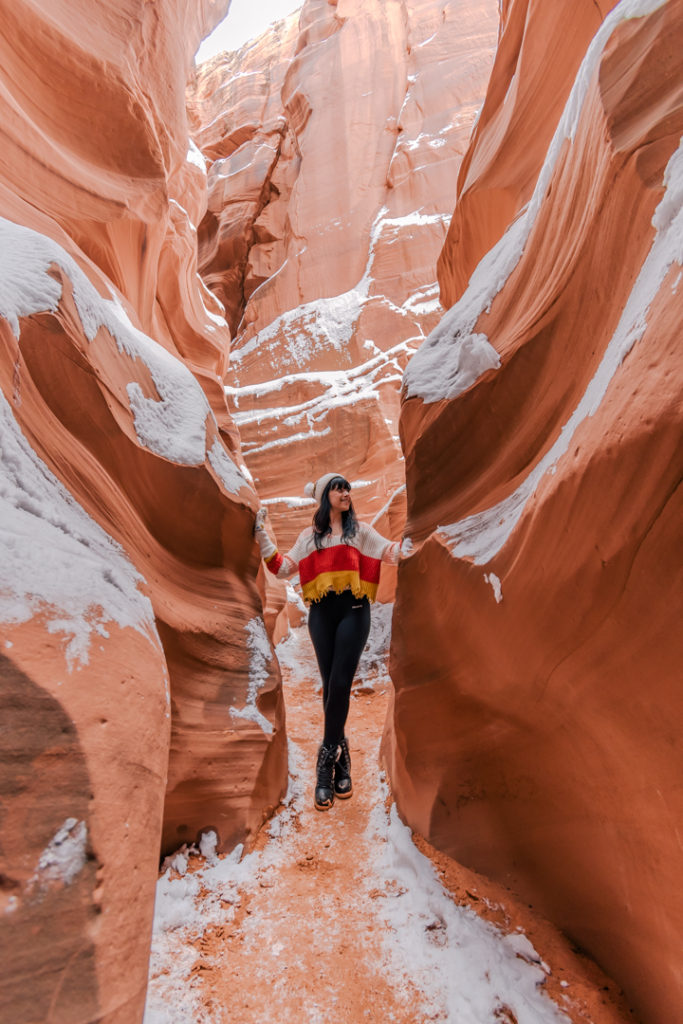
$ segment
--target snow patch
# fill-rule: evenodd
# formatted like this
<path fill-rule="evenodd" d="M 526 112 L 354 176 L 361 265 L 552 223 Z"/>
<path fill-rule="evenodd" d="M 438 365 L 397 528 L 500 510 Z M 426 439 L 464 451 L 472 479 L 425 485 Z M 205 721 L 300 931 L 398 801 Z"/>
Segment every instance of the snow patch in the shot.
<path fill-rule="evenodd" d="M 107 635 L 104 623 L 115 621 L 121 629 L 133 628 L 161 650 L 151 603 L 138 587 L 146 582 L 120 546 L 92 519 L 35 453 L 22 433 L 4 396 L 0 391 L 0 517 L 4 526 L 0 538 L 0 622 L 23 623 L 39 614 L 47 616 L 47 628 L 52 633 L 65 633 L 68 638 L 65 653 L 70 671 L 75 663 L 87 665 L 92 634 Z"/>
<path fill-rule="evenodd" d="M 225 488 L 230 494 L 237 495 L 244 489 L 252 490 L 250 485 L 242 468 L 238 466 L 228 453 L 217 437 L 208 453 L 208 460 Z"/>
<path fill-rule="evenodd" d="M 250 445 L 245 441 L 243 447 L 244 451 L 251 456 L 269 450 L 285 447 L 294 443 L 311 439 L 318 439 L 331 433 L 332 427 L 328 426 L 319 431 L 314 429 L 283 437 L 277 438 L 259 445 Z M 235 417 L 235 421 L 238 422 L 238 417 Z"/>
<path fill-rule="evenodd" d="M 71 817 L 65 820 L 41 855 L 35 872 L 26 888 L 44 890 L 52 884 L 70 885 L 86 864 L 87 830 L 85 822 Z"/>
<path fill-rule="evenodd" d="M 441 307 L 440 296 L 440 289 L 437 281 L 434 283 L 412 294 L 402 305 L 402 309 L 413 315 L 420 316 L 425 316 L 438 311 Z"/>
<path fill-rule="evenodd" d="M 500 578 L 495 573 L 491 572 L 492 573 L 484 574 L 484 578 L 487 583 L 489 583 L 493 590 L 496 602 L 496 603 L 500 603 L 503 598 Z"/>
<path fill-rule="evenodd" d="M 403 538 L 400 547 L 400 552 L 402 557 L 406 558 L 410 556 L 414 550 L 414 543 L 410 537 L 407 536 Z"/>
<path fill-rule="evenodd" d="M 162 871 L 175 871 L 178 875 L 183 876 L 187 873 L 191 851 L 187 844 L 182 844 L 184 845 L 172 854 L 165 857 L 162 866 Z"/>
<path fill-rule="evenodd" d="M 197 380 L 182 362 L 133 325 L 120 302 L 113 292 L 111 301 L 103 298 L 77 263 L 57 242 L 29 228 L 0 218 L 0 314 L 8 320 L 16 337 L 19 338 L 19 318 L 41 312 L 56 311 L 62 292 L 61 284 L 50 273 L 52 266 L 58 266 L 71 281 L 74 300 L 86 338 L 92 343 L 102 326 L 108 331 L 120 352 L 124 352 L 132 359 L 139 359 L 148 370 L 159 399 L 146 398 L 138 382 L 128 383 L 127 392 L 139 442 L 156 454 L 181 464 L 200 465 L 205 461 L 205 422 L 211 414 L 208 402 Z"/>
<path fill-rule="evenodd" d="M 192 946 L 180 947 L 173 955 L 171 970 L 161 980 L 151 976 L 149 984 L 143 1024 L 224 1024 L 226 1020 L 222 1009 L 217 1007 L 208 1010 L 203 1006 L 201 980 L 190 972 L 196 961 L 197 953 Z"/>
<path fill-rule="evenodd" d="M 367 297 L 360 289 L 355 288 L 339 295 L 311 301 L 286 312 L 276 319 L 241 348 L 231 352 L 231 362 L 238 363 L 258 348 L 283 335 L 287 345 L 287 359 L 296 366 L 309 361 L 316 352 L 332 348 L 340 352 L 346 347 Z"/>
<path fill-rule="evenodd" d="M 226 856 L 215 856 L 214 832 L 206 832 L 199 845 L 205 842 L 214 855 L 195 871 L 172 878 L 173 865 L 165 862 L 163 876 L 157 881 L 148 991 L 143 1024 L 217 1024 L 224 1020 L 218 1007 L 209 1012 L 202 1007 L 200 981 L 191 972 L 198 956 L 192 940 L 212 926 L 231 924 L 241 903 L 243 892 L 258 884 L 258 876 L 281 858 L 281 846 L 273 841 L 262 851 L 243 856 L 243 845 L 239 844 Z M 269 825 L 271 838 L 284 841 L 292 829 L 296 815 L 296 807 L 305 796 L 302 782 L 303 758 L 299 749 L 289 741 L 289 783 L 282 809 Z M 199 852 L 193 847 L 184 847 L 180 852 L 185 862 Z"/>
<path fill-rule="evenodd" d="M 279 497 L 261 499 L 264 506 L 283 504 L 289 508 L 315 507 L 317 504 L 313 498 L 302 498 L 294 496 L 283 496 Z"/>
<path fill-rule="evenodd" d="M 209 830 L 201 834 L 199 845 L 200 853 L 210 865 L 217 861 L 217 851 L 218 837 L 215 831 Z"/>
<path fill-rule="evenodd" d="M 302 644 L 300 630 L 292 629 L 285 638 L 278 643 L 276 650 L 278 661 L 282 669 L 291 673 L 293 677 L 305 671 L 311 679 L 313 687 L 319 691 L 323 688 L 311 645 Z M 299 596 L 296 594 L 296 603 L 302 603 L 306 617 L 308 615 L 308 610 Z"/>
<path fill-rule="evenodd" d="M 386 928 L 385 955 L 393 978 L 407 977 L 423 994 L 422 1019 L 441 1019 L 469 1024 L 501 1019 L 507 1006 L 519 1024 L 569 1024 L 569 1018 L 558 1010 L 542 990 L 546 975 L 540 958 L 527 938 L 520 934 L 505 935 L 492 925 L 484 921 L 470 908 L 457 905 L 444 889 L 430 860 L 418 851 L 412 841 L 411 831 L 401 822 L 393 803 L 388 815 L 381 800 L 371 813 L 368 835 L 375 855 L 369 874 L 372 886 L 378 877 L 384 880 L 385 900 L 375 900 Z"/>
<path fill-rule="evenodd" d="M 273 724 L 257 709 L 256 700 L 261 689 L 267 684 L 269 677 L 268 665 L 273 656 L 272 648 L 268 637 L 263 619 L 259 617 L 255 617 L 248 622 L 245 627 L 247 638 L 246 645 L 250 655 L 249 672 L 249 680 L 246 704 L 241 710 L 231 706 L 230 711 L 234 717 L 251 721 L 260 726 L 263 732 L 268 735 L 273 734 Z"/>
<path fill-rule="evenodd" d="M 304 756 L 300 748 L 292 741 L 288 739 L 288 787 L 281 807 L 268 826 L 269 835 L 274 839 L 286 840 L 298 824 L 298 816 L 302 803 L 306 796 L 306 790 L 304 784 Z M 282 861 L 286 856 L 281 846 L 274 842 L 262 852 L 262 864 L 267 867 Z"/>

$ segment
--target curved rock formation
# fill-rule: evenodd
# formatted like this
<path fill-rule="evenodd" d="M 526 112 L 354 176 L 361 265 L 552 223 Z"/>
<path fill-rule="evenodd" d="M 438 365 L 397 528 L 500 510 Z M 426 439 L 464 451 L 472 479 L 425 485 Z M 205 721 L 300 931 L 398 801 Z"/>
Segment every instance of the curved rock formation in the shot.
<path fill-rule="evenodd" d="M 459 204 L 440 264 L 443 296 L 455 303 L 407 367 L 400 426 L 406 455 L 408 524 L 416 549 L 399 571 L 391 670 L 397 693 L 385 744 L 394 790 L 406 821 L 461 862 L 507 884 L 551 918 L 620 982 L 642 1021 L 669 1024 L 680 1005 L 681 851 L 675 828 L 681 819 L 680 576 L 681 542 L 681 272 L 683 3 L 625 0 L 609 12 L 591 1 L 551 5 L 515 0 L 504 6 L 504 29 L 484 110 L 463 166 Z"/>
<path fill-rule="evenodd" d="M 437 263 L 442 304 L 449 309 L 461 296 L 480 260 L 496 243 L 534 191 L 538 174 L 575 79 L 579 63 L 612 3 L 545 4 L 530 0 L 502 3 L 496 67 L 458 179 L 458 200 L 449 228 L 447 240 Z"/>
<path fill-rule="evenodd" d="M 263 625 L 252 527 L 257 498 L 242 459 L 221 383 L 230 335 L 219 305 L 197 276 L 196 228 L 207 206 L 203 159 L 189 141 L 183 96 L 189 63 L 201 35 L 228 8 L 225 2 L 147 4 L 135 1 L 124 4 L 0 3 L 0 401 L 2 538 L 0 554 L 2 827 L 0 849 L 3 1014 L 15 1024 L 37 1020 L 129 1023 L 142 1017 L 160 837 L 167 851 L 213 827 L 225 847 L 253 833 L 287 781 L 280 676 Z"/>
<path fill-rule="evenodd" d="M 335 466 L 353 482 L 357 509 L 380 529 L 400 537 L 405 506 L 402 456 L 398 436 L 399 388 L 403 367 L 440 317 L 434 266 L 444 240 L 454 200 L 457 171 L 488 76 L 497 30 L 497 6 L 493 1 L 436 3 L 430 0 L 350 0 L 337 4 L 308 0 L 300 11 L 242 50 L 199 67 L 189 100 L 195 139 L 210 162 L 208 212 L 200 227 L 200 268 L 214 291 L 228 303 L 235 333 L 228 376 L 228 392 L 247 461 L 260 495 L 270 506 L 278 540 L 284 548 L 310 520 L 313 504 L 303 497 L 305 483 Z M 380 599 L 391 599 L 394 580 L 385 572 Z"/>

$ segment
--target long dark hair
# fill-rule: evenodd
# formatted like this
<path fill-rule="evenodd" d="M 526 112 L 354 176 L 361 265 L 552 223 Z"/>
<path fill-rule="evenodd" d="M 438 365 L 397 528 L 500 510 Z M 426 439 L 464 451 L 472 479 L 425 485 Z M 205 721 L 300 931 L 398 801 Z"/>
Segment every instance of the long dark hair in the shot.
<path fill-rule="evenodd" d="M 314 538 L 315 546 L 319 551 L 322 547 L 324 538 L 331 533 L 331 524 L 330 519 L 331 507 L 329 499 L 329 492 L 334 486 L 335 490 L 340 484 L 350 490 L 350 484 L 343 477 L 337 476 L 332 479 L 325 488 L 318 507 L 313 518 Z M 347 543 L 354 537 L 358 529 L 358 523 L 352 501 L 350 502 L 348 510 L 342 511 L 342 542 Z"/>

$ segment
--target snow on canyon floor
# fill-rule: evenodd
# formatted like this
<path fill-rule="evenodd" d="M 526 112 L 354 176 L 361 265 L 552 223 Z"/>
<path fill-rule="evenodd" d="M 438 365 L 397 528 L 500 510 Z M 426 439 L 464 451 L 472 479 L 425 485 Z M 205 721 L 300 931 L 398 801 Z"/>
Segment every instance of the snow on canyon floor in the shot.
<path fill-rule="evenodd" d="M 178 852 L 158 882 L 146 1024 L 313 1024 L 334 1019 L 335 1024 L 451 1022 L 457 1024 L 569 1024 L 569 1019 L 543 990 L 550 971 L 520 929 L 507 934 L 454 900 L 430 860 L 419 851 L 392 804 L 379 762 L 379 744 L 391 685 L 378 661 L 365 655 L 352 699 L 348 727 L 353 766 L 354 795 L 323 813 L 313 808 L 314 765 L 322 719 L 317 669 L 306 629 L 302 626 L 279 645 L 290 741 L 290 784 L 285 804 L 261 832 L 252 852 L 243 856 L 241 847 L 219 858 L 205 835 L 201 852 Z M 560 984 L 555 978 L 558 1000 L 571 1005 Z"/>

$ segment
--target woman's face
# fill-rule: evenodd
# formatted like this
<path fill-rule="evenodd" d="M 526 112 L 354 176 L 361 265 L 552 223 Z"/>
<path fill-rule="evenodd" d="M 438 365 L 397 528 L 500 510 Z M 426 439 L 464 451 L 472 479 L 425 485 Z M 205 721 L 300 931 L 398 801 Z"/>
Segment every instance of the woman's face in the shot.
<path fill-rule="evenodd" d="M 330 505 L 333 510 L 337 510 L 341 512 L 347 511 L 351 503 L 350 486 L 347 481 L 335 480 L 331 485 L 328 494 Z"/>

